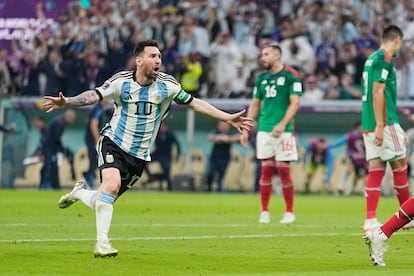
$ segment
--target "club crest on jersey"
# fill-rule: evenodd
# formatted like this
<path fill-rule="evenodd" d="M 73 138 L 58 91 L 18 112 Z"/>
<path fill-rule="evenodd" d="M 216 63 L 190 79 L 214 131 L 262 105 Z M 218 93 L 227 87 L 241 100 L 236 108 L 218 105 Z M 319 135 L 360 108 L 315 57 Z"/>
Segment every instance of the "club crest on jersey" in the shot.
<path fill-rule="evenodd" d="M 284 85 L 285 83 L 285 77 L 279 77 L 277 80 L 277 85 Z"/>
<path fill-rule="evenodd" d="M 106 154 L 105 159 L 107 164 L 108 163 L 113 163 L 114 161 L 114 156 L 111 154 Z"/>

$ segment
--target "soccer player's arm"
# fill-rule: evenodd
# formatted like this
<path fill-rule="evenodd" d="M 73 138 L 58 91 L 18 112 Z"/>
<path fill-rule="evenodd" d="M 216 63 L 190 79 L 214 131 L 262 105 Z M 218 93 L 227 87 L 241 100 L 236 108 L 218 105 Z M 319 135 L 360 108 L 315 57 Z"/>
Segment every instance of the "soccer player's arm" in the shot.
<path fill-rule="evenodd" d="M 344 135 L 335 141 L 329 144 L 328 147 L 330 149 L 341 146 L 347 143 L 349 138 L 349 136 L 350 135 L 346 134 Z"/>
<path fill-rule="evenodd" d="M 72 97 L 64 97 L 63 92 L 59 92 L 58 97 L 45 96 L 46 101 L 42 104 L 42 108 L 49 112 L 56 109 L 62 108 L 66 106 L 73 106 L 75 107 L 95 104 L 105 98 L 110 98 L 119 91 L 118 86 L 119 76 L 123 72 L 119 72 L 109 79 L 110 80 L 105 81 L 103 85 L 94 89 L 90 89 L 83 92 L 76 96 Z"/>
<path fill-rule="evenodd" d="M 373 88 L 372 92 L 373 102 L 373 109 L 376 123 L 375 134 L 375 142 L 378 146 L 382 144 L 383 140 L 383 135 L 384 135 L 383 131 L 386 124 L 384 115 L 385 105 L 385 97 L 384 93 L 385 89 L 385 83 L 388 77 L 389 73 L 389 64 L 385 60 L 382 62 L 380 62 L 374 65 L 373 82 Z"/>
<path fill-rule="evenodd" d="M 311 150 L 311 143 L 310 143 L 306 146 L 305 151 L 303 157 L 303 166 L 306 166 L 308 161 L 308 158 L 310 158 Z"/>
<path fill-rule="evenodd" d="M 218 109 L 206 101 L 199 99 L 184 91 L 178 83 L 172 83 L 174 84 L 168 83 L 172 86 L 169 87 L 171 91 L 175 94 L 173 99 L 176 103 L 181 105 L 185 105 L 196 112 L 218 120 L 223 121 L 228 121 L 232 119 L 233 115 Z"/>
<path fill-rule="evenodd" d="M 383 114 L 385 102 L 384 95 L 385 83 L 376 81 L 374 81 L 373 84 L 373 104 L 374 112 L 376 123 L 377 126 L 384 127 L 384 114 Z"/>
<path fill-rule="evenodd" d="M 296 114 L 300 107 L 300 98 L 302 94 L 303 90 L 302 83 L 300 79 L 298 78 L 293 78 L 292 82 L 290 85 L 290 95 L 289 97 L 290 103 L 282 120 L 278 123 L 284 126 L 285 126 L 294 118 Z"/>
<path fill-rule="evenodd" d="M 327 168 L 325 180 L 325 183 L 329 184 L 330 182 L 333 171 L 334 160 L 334 156 L 331 150 L 328 147 L 326 154 L 326 164 Z"/>

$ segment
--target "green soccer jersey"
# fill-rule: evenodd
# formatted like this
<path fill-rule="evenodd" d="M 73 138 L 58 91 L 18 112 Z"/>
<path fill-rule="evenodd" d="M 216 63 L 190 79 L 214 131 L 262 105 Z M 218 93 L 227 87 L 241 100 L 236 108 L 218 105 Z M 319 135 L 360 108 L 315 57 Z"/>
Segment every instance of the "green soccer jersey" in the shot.
<path fill-rule="evenodd" d="M 379 82 L 385 84 L 384 94 L 385 106 L 383 110 L 384 124 L 389 125 L 399 123 L 399 118 L 397 112 L 396 102 L 397 96 L 397 91 L 396 74 L 393 61 L 391 56 L 380 49 L 369 56 L 365 63 L 362 75 L 362 129 L 365 131 L 375 131 L 376 123 L 373 104 L 373 82 Z"/>
<path fill-rule="evenodd" d="M 302 95 L 302 82 L 298 77 L 298 73 L 292 68 L 288 66 L 284 66 L 283 70 L 275 74 L 268 72 L 262 73 L 257 77 L 255 87 L 253 93 L 253 97 L 262 100 L 261 111 L 258 120 L 258 131 L 271 132 L 276 124 L 280 122 L 284 116 L 290 104 L 290 95 Z M 289 122 L 286 127 L 285 132 L 292 132 L 292 122 Z"/>

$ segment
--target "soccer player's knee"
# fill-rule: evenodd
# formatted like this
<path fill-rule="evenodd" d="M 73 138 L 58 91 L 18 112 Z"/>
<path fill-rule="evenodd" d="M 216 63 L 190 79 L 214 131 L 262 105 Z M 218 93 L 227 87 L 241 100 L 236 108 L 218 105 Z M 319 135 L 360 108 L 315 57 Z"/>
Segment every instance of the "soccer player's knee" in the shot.
<path fill-rule="evenodd" d="M 261 168 L 261 172 L 260 181 L 262 183 L 272 183 L 272 180 L 274 171 L 274 167 L 273 166 L 265 165 L 267 164 L 262 164 Z"/>
<path fill-rule="evenodd" d="M 385 167 L 377 167 L 373 168 L 370 168 L 369 171 L 367 179 L 366 188 L 377 188 L 381 186 L 382 180 L 385 174 Z"/>
<path fill-rule="evenodd" d="M 285 166 L 281 167 L 277 167 L 279 176 L 282 184 L 289 184 L 293 182 L 291 177 L 290 168 L 291 167 Z"/>

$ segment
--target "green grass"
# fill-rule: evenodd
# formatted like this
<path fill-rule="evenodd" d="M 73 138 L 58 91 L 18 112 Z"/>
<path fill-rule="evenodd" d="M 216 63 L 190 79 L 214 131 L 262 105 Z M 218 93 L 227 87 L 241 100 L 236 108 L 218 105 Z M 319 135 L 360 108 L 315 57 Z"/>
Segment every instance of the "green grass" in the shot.
<path fill-rule="evenodd" d="M 271 213 L 272 223 L 260 226 L 257 222 L 260 210 L 259 195 L 253 194 L 158 193 L 128 192 L 115 204 L 113 221 L 110 234 L 113 246 L 120 251 L 116 258 L 93 258 L 93 251 L 95 236 L 95 213 L 80 202 L 65 210 L 56 207 L 57 200 L 63 192 L 49 192 L 0 190 L 0 275 L 196 275 L 408 275 L 413 272 L 413 231 L 397 232 L 389 242 L 389 250 L 384 258 L 388 266 L 383 268 L 371 266 L 368 256 L 368 251 L 363 242 L 361 228 L 364 218 L 365 201 L 363 197 L 295 196 L 297 223 L 285 226 L 279 224 L 284 205 L 281 196 L 273 196 L 271 200 Z M 378 211 L 380 221 L 385 221 L 398 207 L 396 198 L 382 197 Z"/>

